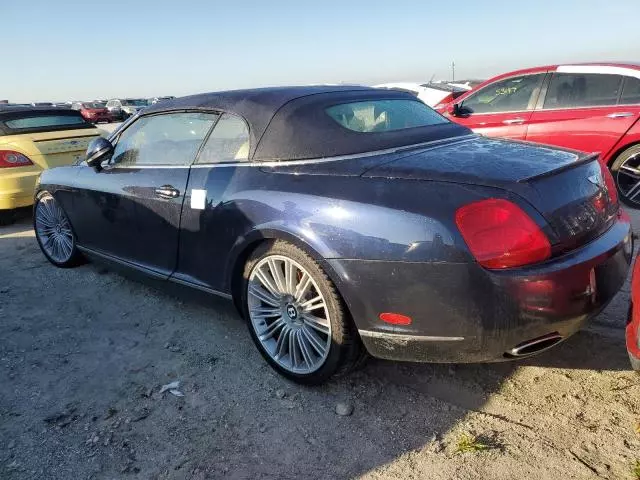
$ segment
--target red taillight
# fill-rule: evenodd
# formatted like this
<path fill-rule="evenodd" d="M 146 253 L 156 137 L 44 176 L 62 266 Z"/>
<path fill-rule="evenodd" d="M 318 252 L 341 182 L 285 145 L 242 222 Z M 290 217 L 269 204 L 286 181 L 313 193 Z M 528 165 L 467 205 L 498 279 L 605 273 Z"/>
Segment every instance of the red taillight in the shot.
<path fill-rule="evenodd" d="M 386 312 L 379 315 L 379 319 L 387 323 L 398 325 L 411 325 L 412 321 L 411 317 L 410 317 L 396 313 Z"/>
<path fill-rule="evenodd" d="M 608 192 L 609 198 L 612 204 L 617 205 L 618 203 L 618 198 L 617 189 L 613 178 L 611 173 L 608 168 L 604 164 L 600 164 L 602 175 L 604 179 L 606 188 Z"/>
<path fill-rule="evenodd" d="M 468 247 L 478 262 L 483 266 L 490 269 L 501 269 L 522 266 L 542 261 L 550 257 L 551 247 L 548 239 L 537 224 L 520 208 L 512 202 L 502 199 L 487 199 L 463 206 L 456 211 L 455 218 L 456 223 Z"/>
<path fill-rule="evenodd" d="M 32 161 L 27 157 L 21 153 L 9 150 L 0 150 L 0 168 L 23 167 L 21 166 L 33 165 Z"/>

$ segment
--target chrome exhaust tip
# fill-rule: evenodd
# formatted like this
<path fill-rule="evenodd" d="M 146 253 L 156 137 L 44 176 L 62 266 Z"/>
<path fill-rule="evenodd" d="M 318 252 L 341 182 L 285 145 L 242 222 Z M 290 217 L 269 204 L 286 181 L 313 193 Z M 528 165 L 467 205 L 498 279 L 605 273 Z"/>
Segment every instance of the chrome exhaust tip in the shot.
<path fill-rule="evenodd" d="M 511 357 L 524 357 L 536 354 L 552 347 L 564 339 L 558 332 L 553 332 L 553 333 L 532 339 L 519 344 L 515 347 L 505 353 L 506 356 Z"/>

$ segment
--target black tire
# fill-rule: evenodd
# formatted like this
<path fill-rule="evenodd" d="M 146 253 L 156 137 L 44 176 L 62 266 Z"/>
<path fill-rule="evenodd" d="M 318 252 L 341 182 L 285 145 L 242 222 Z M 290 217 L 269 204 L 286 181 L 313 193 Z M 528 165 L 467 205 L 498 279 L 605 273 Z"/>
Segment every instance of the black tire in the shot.
<path fill-rule="evenodd" d="M 627 196 L 631 191 L 629 187 L 632 181 L 632 177 L 628 176 L 621 172 L 621 167 L 629 161 L 633 163 L 634 169 L 637 163 L 640 167 L 640 145 L 633 145 L 622 152 L 618 155 L 611 165 L 610 169 L 614 179 L 618 193 L 618 196 L 622 203 L 629 207 L 636 209 L 640 209 L 640 192 L 631 199 Z M 639 190 L 634 190 L 635 192 Z"/>
<path fill-rule="evenodd" d="M 278 240 L 261 244 L 251 255 L 245 265 L 240 293 L 240 306 L 252 338 L 259 351 L 271 367 L 287 378 L 300 384 L 313 385 L 321 384 L 336 374 L 343 374 L 350 371 L 363 361 L 363 348 L 356 330 L 345 305 L 335 286 L 317 262 L 299 248 L 287 242 Z M 269 354 L 259 339 L 250 317 L 248 291 L 250 276 L 255 267 L 264 257 L 275 255 L 289 258 L 303 267 L 313 279 L 325 300 L 331 326 L 331 340 L 328 354 L 322 365 L 316 370 L 310 373 L 301 374 L 289 371 L 278 364 Z"/>
<path fill-rule="evenodd" d="M 76 237 L 70 222 L 62 207 L 49 192 L 44 191 L 37 196 L 33 209 L 33 226 L 37 242 L 42 252 L 49 262 L 60 268 L 72 268 L 87 262 L 77 247 L 76 242 Z M 60 215 L 62 215 L 70 227 L 72 244 L 71 249 L 71 253 L 65 258 L 61 260 L 52 257 L 43 243 L 42 232 L 42 228 L 38 223 L 38 209 L 43 207 L 44 202 L 52 202 L 56 207 L 60 209 Z"/>
<path fill-rule="evenodd" d="M 4 210 L 0 211 L 0 226 L 6 226 L 10 225 L 14 223 L 16 219 L 14 210 Z"/>

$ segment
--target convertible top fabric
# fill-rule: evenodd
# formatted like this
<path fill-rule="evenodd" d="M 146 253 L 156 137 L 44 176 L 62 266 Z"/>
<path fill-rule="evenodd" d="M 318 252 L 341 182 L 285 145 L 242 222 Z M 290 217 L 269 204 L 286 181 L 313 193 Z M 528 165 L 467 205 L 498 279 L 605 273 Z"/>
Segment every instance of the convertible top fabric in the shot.
<path fill-rule="evenodd" d="M 303 87 L 279 87 L 231 91 L 202 94 L 179 98 L 156 104 L 144 110 L 143 115 L 184 109 L 211 110 L 233 113 L 245 119 L 249 127 L 250 135 L 249 159 L 254 161 L 295 160 L 354 154 L 408 145 L 469 134 L 471 130 L 453 123 L 383 132 L 367 133 L 352 131 L 341 126 L 325 113 L 325 109 L 330 106 L 343 103 L 380 99 L 406 99 L 416 101 L 415 96 L 404 92 L 355 86 L 307 86 Z"/>

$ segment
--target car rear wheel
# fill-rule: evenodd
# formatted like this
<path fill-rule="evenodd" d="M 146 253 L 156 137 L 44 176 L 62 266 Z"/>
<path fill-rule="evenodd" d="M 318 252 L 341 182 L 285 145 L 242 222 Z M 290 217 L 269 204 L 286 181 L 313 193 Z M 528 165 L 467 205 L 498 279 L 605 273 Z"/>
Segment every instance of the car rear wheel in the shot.
<path fill-rule="evenodd" d="M 50 193 L 45 192 L 38 196 L 34 209 L 33 221 L 36 238 L 41 249 L 46 258 L 53 264 L 62 268 L 72 267 L 82 263 L 83 258 L 76 245 L 75 236 L 68 218 L 60 205 Z"/>
<path fill-rule="evenodd" d="M 336 372 L 350 370 L 358 363 L 362 347 L 342 300 L 334 285 L 317 263 L 302 250 L 286 242 L 277 241 L 263 244 L 254 251 L 245 267 L 242 294 L 242 308 L 252 337 L 262 355 L 273 368 L 291 380 L 306 384 L 320 384 Z"/>
<path fill-rule="evenodd" d="M 618 191 L 621 201 L 628 206 L 635 208 L 640 208 L 640 145 L 635 145 L 621 152 L 612 164 L 611 169 Z"/>

